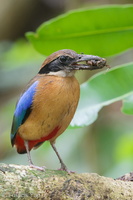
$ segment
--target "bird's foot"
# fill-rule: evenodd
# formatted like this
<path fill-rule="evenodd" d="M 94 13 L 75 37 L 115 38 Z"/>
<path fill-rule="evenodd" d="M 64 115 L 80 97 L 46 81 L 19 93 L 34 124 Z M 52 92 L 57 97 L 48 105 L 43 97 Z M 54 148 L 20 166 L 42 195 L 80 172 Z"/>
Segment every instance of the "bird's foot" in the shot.
<path fill-rule="evenodd" d="M 57 170 L 62 171 L 66 171 L 68 174 L 75 173 L 74 171 L 71 171 L 65 168 L 66 169 L 62 168 L 64 169 L 61 168 Z"/>
<path fill-rule="evenodd" d="M 47 167 L 43 166 L 43 167 L 36 166 L 32 164 L 30 164 L 30 167 L 34 169 L 36 169 L 40 171 L 45 171 L 45 168 Z"/>
<path fill-rule="evenodd" d="M 68 170 L 66 166 L 64 165 L 65 164 L 61 165 L 61 168 L 57 170 L 64 171 L 65 171 L 69 174 L 71 173 L 75 173 L 75 172 Z"/>

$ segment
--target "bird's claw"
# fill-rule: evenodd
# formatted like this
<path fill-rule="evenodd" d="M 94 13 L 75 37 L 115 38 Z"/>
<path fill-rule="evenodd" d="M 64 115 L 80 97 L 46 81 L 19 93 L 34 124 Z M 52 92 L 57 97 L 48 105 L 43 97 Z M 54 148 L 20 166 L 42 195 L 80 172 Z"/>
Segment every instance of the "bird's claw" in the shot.
<path fill-rule="evenodd" d="M 75 173 L 75 172 L 68 170 L 66 166 L 64 164 L 63 167 L 62 165 L 60 169 L 57 169 L 61 171 L 66 171 L 68 174 Z"/>

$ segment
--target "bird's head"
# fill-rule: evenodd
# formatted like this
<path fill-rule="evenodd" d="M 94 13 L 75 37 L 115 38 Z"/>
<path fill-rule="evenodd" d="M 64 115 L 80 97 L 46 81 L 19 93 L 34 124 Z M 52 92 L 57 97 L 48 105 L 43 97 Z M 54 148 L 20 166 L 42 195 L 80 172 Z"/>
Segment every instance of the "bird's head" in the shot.
<path fill-rule="evenodd" d="M 81 54 L 77 54 L 75 51 L 67 49 L 63 49 L 65 50 L 60 50 L 56 52 L 55 52 L 46 58 L 46 59 L 43 63 L 39 72 L 39 74 L 43 74 L 59 76 L 65 77 L 70 76 L 68 77 L 73 76 L 77 69 L 78 70 L 90 70 L 102 68 L 105 66 L 106 66 L 106 60 L 103 58 L 97 56 Z"/>

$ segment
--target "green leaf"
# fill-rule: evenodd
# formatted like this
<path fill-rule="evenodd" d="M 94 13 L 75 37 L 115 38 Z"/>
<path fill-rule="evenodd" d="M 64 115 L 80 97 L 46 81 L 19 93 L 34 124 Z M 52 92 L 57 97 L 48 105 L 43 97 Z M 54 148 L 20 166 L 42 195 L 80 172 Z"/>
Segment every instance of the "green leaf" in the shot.
<path fill-rule="evenodd" d="M 116 101 L 123 99 L 127 96 L 133 93 L 133 63 L 127 63 L 129 64 L 122 65 L 110 70 L 111 71 L 105 72 L 107 71 L 98 74 L 94 76 L 88 81 L 87 82 L 82 84 L 81 87 L 81 96 L 77 110 L 73 119 L 71 123 L 71 128 L 74 127 L 79 127 L 86 126 L 94 122 L 97 118 L 99 110 L 104 106 L 108 105 Z"/>
<path fill-rule="evenodd" d="M 36 50 L 43 54 L 48 55 L 51 53 L 60 49 L 72 49 L 78 52 L 82 52 L 97 55 L 104 57 L 113 55 L 121 52 L 133 47 L 133 5 L 110 5 L 108 6 L 104 6 L 91 9 L 83 9 L 71 11 L 63 15 L 57 17 L 44 23 L 37 29 L 36 33 L 30 32 L 26 34 L 27 37 L 31 42 L 34 46 Z"/>
<path fill-rule="evenodd" d="M 126 114 L 133 115 L 133 94 L 130 95 L 124 99 L 122 109 L 121 108 L 122 112 L 124 112 Z"/>

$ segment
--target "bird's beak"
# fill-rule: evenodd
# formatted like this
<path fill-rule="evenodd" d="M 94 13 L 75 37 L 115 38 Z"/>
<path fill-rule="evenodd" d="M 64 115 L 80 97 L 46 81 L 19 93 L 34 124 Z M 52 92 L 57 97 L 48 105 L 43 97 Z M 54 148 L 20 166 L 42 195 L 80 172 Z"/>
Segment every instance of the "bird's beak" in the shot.
<path fill-rule="evenodd" d="M 96 56 L 92 55 L 78 54 L 78 55 L 75 59 L 75 60 L 71 65 L 71 66 L 73 69 L 74 70 L 91 70 L 103 68 L 104 66 L 108 66 L 106 64 L 106 59 Z"/>

